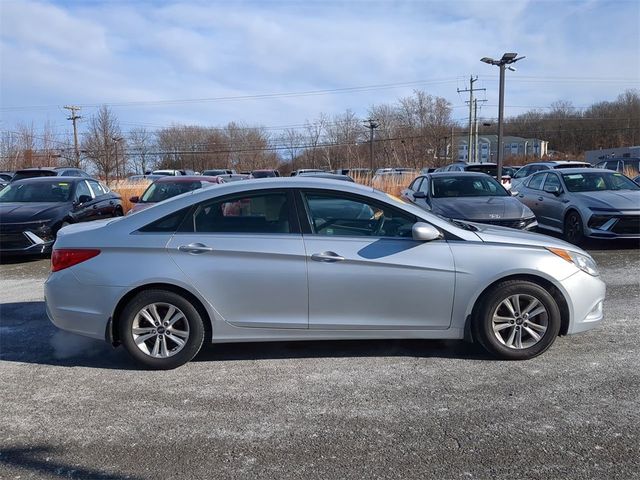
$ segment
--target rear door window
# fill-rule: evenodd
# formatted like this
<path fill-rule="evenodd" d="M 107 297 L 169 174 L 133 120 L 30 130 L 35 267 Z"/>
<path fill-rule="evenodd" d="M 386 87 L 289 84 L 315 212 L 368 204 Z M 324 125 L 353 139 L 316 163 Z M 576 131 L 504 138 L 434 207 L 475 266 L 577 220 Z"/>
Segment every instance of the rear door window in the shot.
<path fill-rule="evenodd" d="M 286 192 L 276 192 L 278 193 L 246 194 L 229 197 L 200 205 L 196 210 L 193 216 L 193 231 L 211 233 L 255 233 L 259 234 L 280 233 L 291 233 L 291 206 Z"/>

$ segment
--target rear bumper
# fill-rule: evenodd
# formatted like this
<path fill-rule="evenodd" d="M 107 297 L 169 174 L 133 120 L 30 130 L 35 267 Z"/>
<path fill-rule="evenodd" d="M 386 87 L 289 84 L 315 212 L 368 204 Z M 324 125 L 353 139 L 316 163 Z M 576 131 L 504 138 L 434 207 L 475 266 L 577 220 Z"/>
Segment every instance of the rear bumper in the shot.
<path fill-rule="evenodd" d="M 563 288 L 570 312 L 570 321 L 567 334 L 574 334 L 590 330 L 600 325 L 604 319 L 604 303 L 606 291 L 606 286 L 600 277 L 594 277 L 584 272 L 580 271 L 579 272 L 567 278 L 561 282 Z"/>
<path fill-rule="evenodd" d="M 106 336 L 107 327 L 118 300 L 124 293 L 124 287 L 87 286 L 79 282 L 70 269 L 52 273 L 44 284 L 46 311 L 51 322 L 58 328 L 77 334 L 97 339 L 110 341 Z"/>

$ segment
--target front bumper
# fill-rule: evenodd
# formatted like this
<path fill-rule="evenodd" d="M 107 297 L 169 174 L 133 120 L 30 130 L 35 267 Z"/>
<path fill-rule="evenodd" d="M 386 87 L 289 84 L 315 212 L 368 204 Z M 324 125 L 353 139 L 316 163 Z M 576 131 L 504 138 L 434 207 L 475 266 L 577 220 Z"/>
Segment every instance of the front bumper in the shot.
<path fill-rule="evenodd" d="M 4 231 L 0 232 L 0 254 L 7 255 L 36 255 L 49 253 L 55 240 L 53 239 L 42 238 L 33 232 L 26 230 L 27 231 L 9 232 Z"/>
<path fill-rule="evenodd" d="M 88 286 L 80 282 L 70 269 L 67 269 L 51 273 L 44 286 L 46 312 L 51 322 L 58 328 L 77 334 L 97 339 L 105 340 L 107 336 L 107 326 L 119 299 L 125 294 L 125 287 Z"/>
<path fill-rule="evenodd" d="M 604 318 L 604 313 L 603 309 L 606 291 L 606 286 L 600 277 L 594 277 L 582 271 L 580 271 L 560 282 L 568 304 L 570 315 L 570 321 L 567 334 L 573 334 L 583 332 L 594 328 L 600 325 Z"/>
<path fill-rule="evenodd" d="M 609 214 L 596 212 L 589 219 L 587 223 L 586 236 L 593 238 L 614 239 L 618 238 L 623 239 L 640 239 L 640 214 Z"/>

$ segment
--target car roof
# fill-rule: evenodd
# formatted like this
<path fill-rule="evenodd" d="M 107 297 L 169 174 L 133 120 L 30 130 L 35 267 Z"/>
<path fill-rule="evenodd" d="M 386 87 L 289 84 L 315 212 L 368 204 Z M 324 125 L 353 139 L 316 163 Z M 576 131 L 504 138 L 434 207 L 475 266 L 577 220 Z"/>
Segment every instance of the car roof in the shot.
<path fill-rule="evenodd" d="M 563 160 L 559 161 L 548 161 L 532 162 L 522 166 L 537 165 L 544 165 L 551 166 L 558 165 L 581 164 L 589 164 L 588 162 L 575 160 Z"/>
<path fill-rule="evenodd" d="M 424 177 L 428 176 L 437 177 L 452 177 L 457 176 L 461 177 L 476 176 L 487 176 L 493 178 L 489 175 L 483 172 L 465 171 L 442 171 L 438 172 L 434 172 L 426 174 L 420 175 Z"/>
<path fill-rule="evenodd" d="M 178 176 L 160 176 L 154 183 L 173 183 L 192 182 L 197 181 L 210 182 L 214 183 L 219 180 L 218 176 L 191 175 L 188 176 L 184 175 Z"/>
<path fill-rule="evenodd" d="M 557 173 L 563 174 L 580 173 L 598 173 L 607 172 L 612 174 L 617 172 L 602 169 L 596 169 L 588 167 L 576 167 L 574 168 L 564 168 L 557 171 Z M 549 173 L 548 169 L 543 171 L 535 172 L 533 175 L 544 173 Z"/>
<path fill-rule="evenodd" d="M 98 181 L 96 180 L 83 177 L 67 176 L 47 176 L 43 177 L 35 177 L 20 179 L 10 183 L 14 185 L 29 183 L 57 183 L 59 182 L 76 183 L 80 181 L 91 180 Z"/>
<path fill-rule="evenodd" d="M 301 177 L 314 178 L 339 179 L 343 181 L 348 180 L 353 180 L 349 175 L 329 173 L 330 172 L 302 172 L 299 174 Z"/>

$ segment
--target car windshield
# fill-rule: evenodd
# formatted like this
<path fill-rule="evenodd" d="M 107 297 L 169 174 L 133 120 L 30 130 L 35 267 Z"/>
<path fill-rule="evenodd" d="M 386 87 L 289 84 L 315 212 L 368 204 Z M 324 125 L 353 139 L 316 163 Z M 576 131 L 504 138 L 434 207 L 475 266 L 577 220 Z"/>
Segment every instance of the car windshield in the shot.
<path fill-rule="evenodd" d="M 56 172 L 51 170 L 30 170 L 32 171 L 26 170 L 28 171 L 19 171 L 13 176 L 12 181 L 15 181 L 28 178 L 34 178 L 50 176 L 56 176 Z"/>
<path fill-rule="evenodd" d="M 255 178 L 263 178 L 274 177 L 276 176 L 274 171 L 253 171 L 251 175 Z"/>
<path fill-rule="evenodd" d="M 141 203 L 154 203 L 162 201 L 187 192 L 202 188 L 202 182 L 198 181 L 187 182 L 181 181 L 183 182 L 156 182 L 150 185 L 143 194 L 140 200 Z"/>
<path fill-rule="evenodd" d="M 487 176 L 475 175 L 471 176 L 437 177 L 432 179 L 431 185 L 432 197 L 437 198 L 464 197 L 497 196 L 509 196 L 506 191 L 494 178 Z"/>
<path fill-rule="evenodd" d="M 594 172 L 574 173 L 563 174 L 562 176 L 565 184 L 568 191 L 573 192 L 588 192 L 592 191 L 621 190 L 640 190 L 639 186 L 622 174 L 613 172 L 602 171 Z"/>
<path fill-rule="evenodd" d="M 68 182 L 33 182 L 35 183 L 10 184 L 0 192 L 0 202 L 28 202 L 32 203 L 41 202 L 67 202 L 71 199 L 72 184 Z"/>

